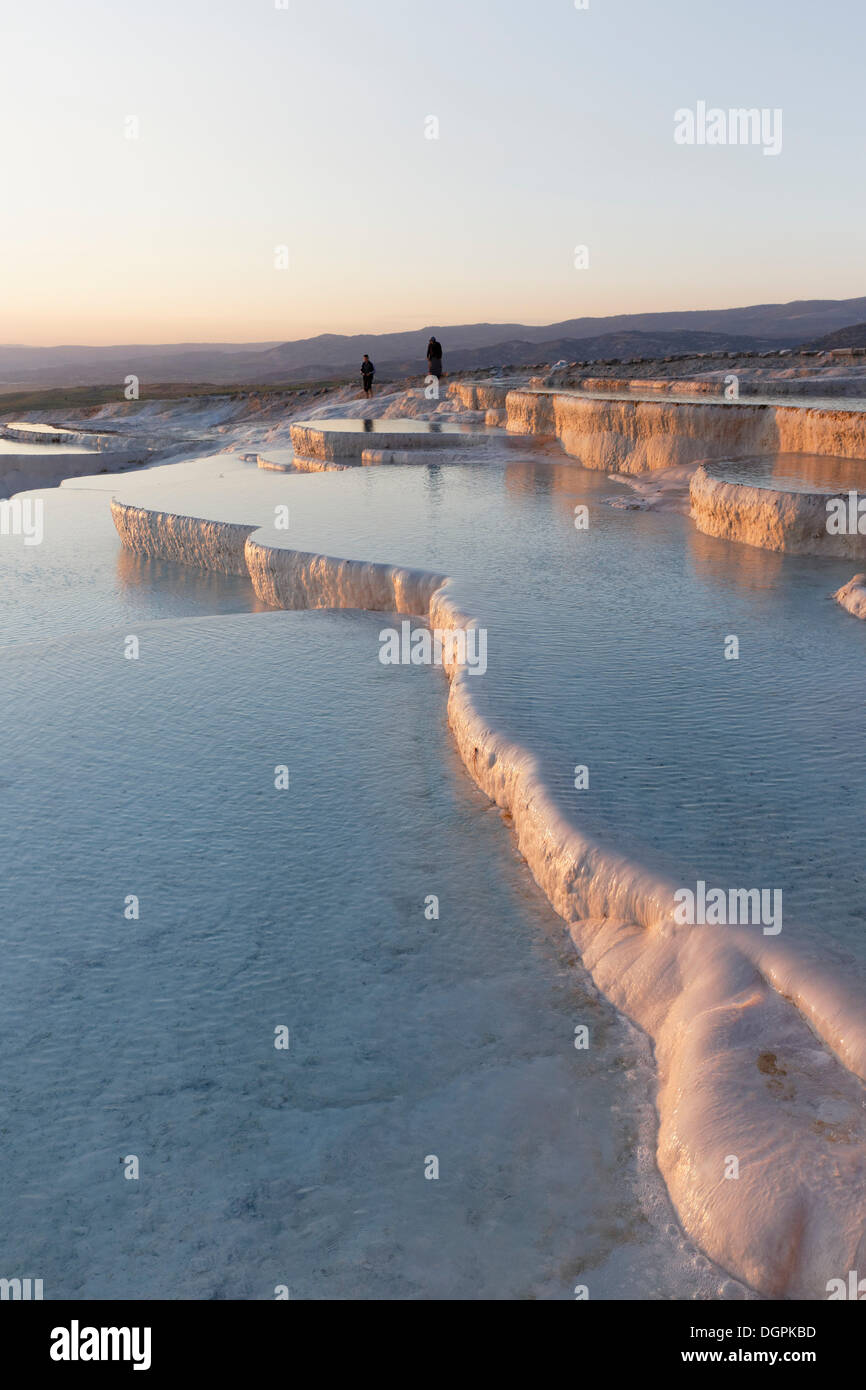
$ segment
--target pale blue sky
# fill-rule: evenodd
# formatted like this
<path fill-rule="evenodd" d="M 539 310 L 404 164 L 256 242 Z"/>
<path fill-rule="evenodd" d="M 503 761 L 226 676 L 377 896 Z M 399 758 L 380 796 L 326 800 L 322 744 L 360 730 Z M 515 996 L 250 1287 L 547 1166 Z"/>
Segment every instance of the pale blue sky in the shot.
<path fill-rule="evenodd" d="M 4 0 L 3 138 L 1 341 L 40 343 L 283 339 L 320 332 L 373 331 L 479 320 L 544 323 L 584 315 L 864 294 L 864 10 L 861 0 L 662 0 L 592 0 L 583 12 L 570 0 L 440 0 L 290 0 L 286 11 L 265 0 Z M 685 147 L 674 144 L 674 111 L 701 101 L 720 107 L 782 108 L 783 151 L 774 159 L 753 146 Z M 289 269 L 274 269 L 274 247 L 289 246 Z M 589 270 L 573 267 L 577 244 L 589 246 Z M 425 140 L 425 117 L 439 118 L 439 140 Z M 139 117 L 139 139 L 125 139 L 124 119 Z"/>

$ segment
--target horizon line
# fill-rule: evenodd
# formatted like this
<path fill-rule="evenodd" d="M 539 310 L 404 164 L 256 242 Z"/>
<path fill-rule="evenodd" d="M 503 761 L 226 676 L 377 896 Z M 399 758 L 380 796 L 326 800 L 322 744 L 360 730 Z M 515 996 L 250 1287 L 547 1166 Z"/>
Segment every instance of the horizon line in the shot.
<path fill-rule="evenodd" d="M 442 332 L 442 324 L 428 323 L 412 328 L 388 328 L 338 332 L 331 330 L 296 337 L 236 339 L 232 338 L 135 341 L 101 343 L 69 342 L 34 343 L 26 342 L 0 342 L 0 349 L 51 350 L 86 348 L 103 350 L 150 347 L 215 347 L 230 344 L 239 348 L 272 347 L 288 343 L 334 338 L 377 337 L 434 330 Z M 498 321 L 485 319 L 447 324 L 444 328 L 498 328 L 525 327 L 530 328 L 553 327 L 583 319 L 600 323 L 612 319 L 666 314 L 719 313 L 755 308 L 789 307 L 800 304 L 806 305 L 840 303 L 866 298 L 865 294 L 839 297 L 798 298 L 680 309 L 647 309 L 601 314 L 578 314 L 567 318 L 549 321 L 520 320 Z"/>

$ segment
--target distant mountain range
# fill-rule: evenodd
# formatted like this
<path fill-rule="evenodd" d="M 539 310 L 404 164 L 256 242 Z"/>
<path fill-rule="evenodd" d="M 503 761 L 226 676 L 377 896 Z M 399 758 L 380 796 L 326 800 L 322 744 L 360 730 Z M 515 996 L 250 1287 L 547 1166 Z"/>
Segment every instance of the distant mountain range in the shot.
<path fill-rule="evenodd" d="M 446 369 L 451 371 L 470 370 L 483 367 L 524 366 L 559 361 L 584 361 L 618 359 L 636 357 L 654 358 L 686 352 L 700 353 L 718 351 L 757 350 L 779 346 L 775 340 L 751 338 L 746 335 L 673 330 L 666 332 L 621 331 L 584 338 L 559 337 L 539 342 L 523 339 L 512 339 L 477 348 L 459 348 L 447 352 Z M 398 361 L 386 361 L 383 365 L 386 373 L 395 377 L 426 369 L 416 356 Z"/>
<path fill-rule="evenodd" d="M 0 390 L 27 387 L 106 385 L 135 373 L 146 391 L 147 383 L 211 383 L 216 386 L 263 385 L 355 375 L 363 352 L 370 354 L 381 377 L 424 372 L 426 343 L 433 331 L 444 345 L 446 371 L 568 360 L 667 355 L 680 352 L 795 347 L 825 336 L 863 327 L 866 316 L 866 297 L 843 300 L 814 300 L 734 308 L 576 318 L 545 326 L 510 324 L 435 325 L 400 333 L 340 335 L 328 334 L 280 343 L 87 346 L 31 347 L 16 345 L 0 346 Z"/>
<path fill-rule="evenodd" d="M 840 348 L 866 348 L 866 321 L 836 331 L 810 343 L 808 348 L 822 350 L 830 350 Z"/>

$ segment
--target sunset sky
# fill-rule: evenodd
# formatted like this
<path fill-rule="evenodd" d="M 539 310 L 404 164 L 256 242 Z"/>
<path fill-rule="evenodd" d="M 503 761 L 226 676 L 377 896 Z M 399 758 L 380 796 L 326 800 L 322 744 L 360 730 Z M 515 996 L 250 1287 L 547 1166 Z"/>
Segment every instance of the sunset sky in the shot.
<path fill-rule="evenodd" d="M 374 331 L 473 321 L 545 323 L 583 315 L 863 295 L 864 222 L 862 70 L 866 17 L 856 0 L 729 0 L 723 7 L 700 0 L 591 0 L 583 11 L 570 0 L 448 0 L 427 4 L 398 0 L 290 0 L 283 10 L 272 0 L 6 0 L 4 7 L 3 156 L 1 341 L 33 344 L 280 340 L 324 332 Z M 684 146 L 674 143 L 674 111 L 702 102 L 719 107 L 782 108 L 784 145 L 776 158 L 753 146 Z M 275 269 L 275 246 L 289 247 L 289 269 Z M 575 269 L 575 246 L 589 247 L 589 269 Z M 439 121 L 439 139 L 424 138 L 430 115 Z"/>

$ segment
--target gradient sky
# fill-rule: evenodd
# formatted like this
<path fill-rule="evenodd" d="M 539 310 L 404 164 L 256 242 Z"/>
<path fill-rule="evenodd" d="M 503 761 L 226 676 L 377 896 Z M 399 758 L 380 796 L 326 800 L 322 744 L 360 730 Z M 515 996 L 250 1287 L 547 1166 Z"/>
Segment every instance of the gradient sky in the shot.
<path fill-rule="evenodd" d="M 583 12 L 570 0 L 288 0 L 287 10 L 263 0 L 3 0 L 2 166 L 0 341 L 36 344 L 278 340 L 325 332 L 379 331 L 473 321 L 548 323 L 581 315 L 863 295 L 865 113 L 862 77 L 866 16 L 862 0 L 593 0 Z M 775 159 L 755 147 L 682 147 L 673 142 L 674 111 L 698 103 L 783 109 L 783 148 Z M 274 246 L 289 246 L 289 270 L 274 269 Z M 138 140 L 125 139 L 124 122 L 132 114 L 141 121 Z M 577 244 L 589 246 L 589 270 L 573 267 Z M 424 139 L 428 115 L 439 118 L 439 140 Z"/>

